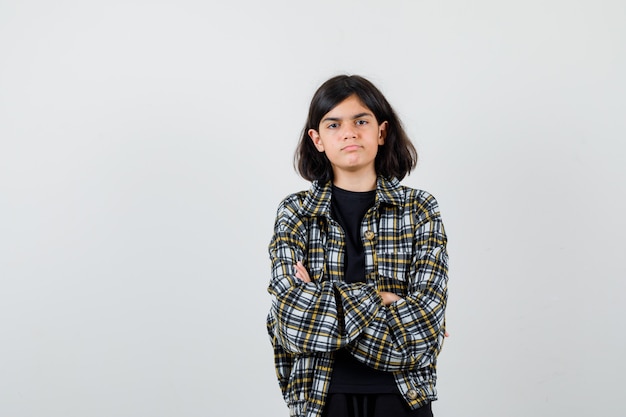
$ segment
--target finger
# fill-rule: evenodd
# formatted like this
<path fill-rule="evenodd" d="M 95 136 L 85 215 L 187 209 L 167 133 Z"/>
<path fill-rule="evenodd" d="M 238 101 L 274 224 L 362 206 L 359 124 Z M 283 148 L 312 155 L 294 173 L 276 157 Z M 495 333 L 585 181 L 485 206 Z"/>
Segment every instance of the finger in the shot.
<path fill-rule="evenodd" d="M 298 261 L 296 265 L 296 268 L 302 277 L 308 279 L 310 282 L 310 278 L 308 272 L 304 266 L 301 261 Z"/>
<path fill-rule="evenodd" d="M 301 261 L 297 261 L 295 268 L 296 269 L 295 274 L 296 278 L 297 278 L 306 283 L 307 283 L 311 282 L 310 278 L 308 274 Z"/>

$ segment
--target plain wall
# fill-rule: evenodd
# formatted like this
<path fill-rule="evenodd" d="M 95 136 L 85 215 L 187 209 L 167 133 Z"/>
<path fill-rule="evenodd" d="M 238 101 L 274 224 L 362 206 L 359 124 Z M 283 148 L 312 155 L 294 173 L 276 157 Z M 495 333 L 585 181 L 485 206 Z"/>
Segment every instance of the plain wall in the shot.
<path fill-rule="evenodd" d="M 265 330 L 270 269 L 267 253 L 276 207 L 283 196 L 310 186 L 293 172 L 292 157 L 313 92 L 325 79 L 342 72 L 366 76 L 382 90 L 403 120 L 420 153 L 419 167 L 403 183 L 432 192 L 439 200 L 450 243 L 449 337 L 439 360 L 439 401 L 433 406 L 437 416 L 479 417 L 626 415 L 621 395 L 626 383 L 624 320 L 625 266 L 626 4 L 622 1 L 320 1 L 62 1 L 0 0 L 0 417 L 288 416 L 274 376 L 271 348 Z"/>

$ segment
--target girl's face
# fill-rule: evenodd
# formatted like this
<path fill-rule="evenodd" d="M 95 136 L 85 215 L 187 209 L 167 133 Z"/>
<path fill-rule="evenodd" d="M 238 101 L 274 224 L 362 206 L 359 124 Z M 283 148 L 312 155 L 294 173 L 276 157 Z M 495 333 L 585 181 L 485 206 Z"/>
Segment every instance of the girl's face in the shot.
<path fill-rule="evenodd" d="M 340 103 L 323 116 L 317 130 L 309 129 L 308 134 L 319 152 L 324 152 L 331 163 L 335 177 L 346 175 L 375 174 L 375 160 L 379 146 L 384 144 L 386 134 L 387 122 L 379 124 L 371 110 L 363 104 L 356 95 L 352 95 Z"/>

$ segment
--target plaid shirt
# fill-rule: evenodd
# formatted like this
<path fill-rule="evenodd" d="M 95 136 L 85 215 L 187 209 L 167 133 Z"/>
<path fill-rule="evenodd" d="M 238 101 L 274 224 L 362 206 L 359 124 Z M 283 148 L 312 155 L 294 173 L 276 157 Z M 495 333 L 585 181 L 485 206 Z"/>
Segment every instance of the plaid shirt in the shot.
<path fill-rule="evenodd" d="M 273 298 L 267 321 L 267 329 L 273 346 L 278 382 L 293 417 L 320 417 L 325 402 L 333 366 L 333 352 L 344 347 L 358 360 L 376 369 L 393 372 L 398 389 L 412 409 L 436 399 L 436 358 L 443 344 L 447 293 L 447 262 L 446 237 L 436 199 L 426 192 L 402 186 L 398 180 L 378 177 L 375 205 L 365 215 L 361 225 L 361 233 L 365 255 L 366 282 L 346 284 L 343 275 L 345 249 L 343 229 L 330 216 L 331 183 L 321 184 L 313 182 L 310 190 L 292 194 L 283 200 L 278 209 L 274 232 L 269 248 L 273 276 L 268 289 Z M 305 283 L 295 277 L 295 263 L 302 260 L 313 282 Z M 385 308 L 377 291 L 388 291 L 400 295 L 402 299 Z"/>

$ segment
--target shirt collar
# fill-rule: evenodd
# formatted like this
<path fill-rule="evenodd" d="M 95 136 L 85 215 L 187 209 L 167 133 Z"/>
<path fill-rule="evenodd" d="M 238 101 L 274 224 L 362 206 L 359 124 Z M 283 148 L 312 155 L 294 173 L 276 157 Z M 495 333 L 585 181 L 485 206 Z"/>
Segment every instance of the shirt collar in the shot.
<path fill-rule="evenodd" d="M 332 192 L 332 182 L 321 183 L 317 181 L 313 181 L 308 193 L 307 193 L 300 210 L 302 215 L 309 216 L 330 216 L 330 207 Z M 404 193 L 401 192 L 401 186 L 399 181 L 395 178 L 385 178 L 380 175 L 377 179 L 376 199 L 375 206 L 377 207 L 382 204 L 400 206 L 404 204 Z"/>

